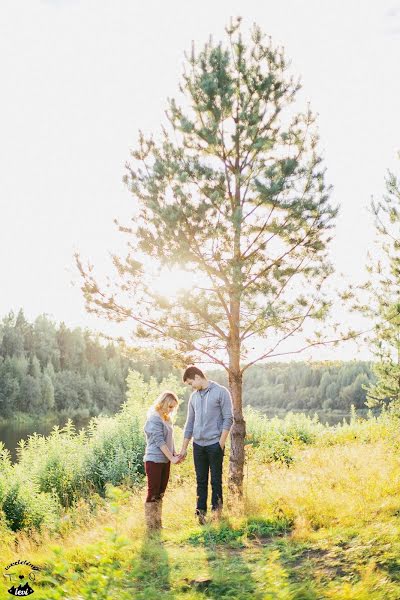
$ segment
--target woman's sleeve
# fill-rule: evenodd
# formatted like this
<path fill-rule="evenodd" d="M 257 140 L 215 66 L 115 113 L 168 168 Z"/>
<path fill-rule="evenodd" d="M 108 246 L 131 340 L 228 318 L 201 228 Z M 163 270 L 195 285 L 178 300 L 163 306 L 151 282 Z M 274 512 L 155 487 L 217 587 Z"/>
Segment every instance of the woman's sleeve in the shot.
<path fill-rule="evenodd" d="M 146 423 L 145 430 L 149 438 L 149 442 L 153 443 L 160 448 L 166 443 L 164 432 L 164 427 L 162 421 L 158 420 L 151 420 Z"/>

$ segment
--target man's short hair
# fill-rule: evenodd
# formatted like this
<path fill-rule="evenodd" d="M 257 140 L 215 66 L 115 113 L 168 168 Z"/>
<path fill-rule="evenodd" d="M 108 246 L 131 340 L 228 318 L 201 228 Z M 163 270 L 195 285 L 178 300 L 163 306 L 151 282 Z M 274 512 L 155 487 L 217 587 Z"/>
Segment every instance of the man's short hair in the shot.
<path fill-rule="evenodd" d="M 194 379 L 194 378 L 196 374 L 203 378 L 205 378 L 205 376 L 203 372 L 197 367 L 193 365 L 191 365 L 186 368 L 182 379 L 184 383 L 185 383 L 187 379 Z"/>

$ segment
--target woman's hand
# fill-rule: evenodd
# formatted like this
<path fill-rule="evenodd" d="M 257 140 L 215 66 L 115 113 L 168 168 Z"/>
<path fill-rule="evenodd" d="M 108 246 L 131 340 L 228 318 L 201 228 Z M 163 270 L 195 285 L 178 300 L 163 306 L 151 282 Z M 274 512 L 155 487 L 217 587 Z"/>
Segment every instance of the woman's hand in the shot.
<path fill-rule="evenodd" d="M 184 450 L 182 449 L 179 455 L 182 461 L 183 460 L 186 458 L 187 454 L 187 450 Z"/>
<path fill-rule="evenodd" d="M 180 456 L 178 455 L 174 455 L 176 456 L 172 456 L 171 461 L 171 463 L 176 464 L 178 464 L 180 461 Z"/>

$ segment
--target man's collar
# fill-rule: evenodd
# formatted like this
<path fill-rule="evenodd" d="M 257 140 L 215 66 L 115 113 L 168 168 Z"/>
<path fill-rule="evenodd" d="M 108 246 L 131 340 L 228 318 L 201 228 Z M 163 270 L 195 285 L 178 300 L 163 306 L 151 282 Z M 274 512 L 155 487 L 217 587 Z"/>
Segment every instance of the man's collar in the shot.
<path fill-rule="evenodd" d="M 208 384 L 205 388 L 201 388 L 200 390 L 197 391 L 204 392 L 210 388 L 212 384 L 212 380 L 208 380 Z"/>

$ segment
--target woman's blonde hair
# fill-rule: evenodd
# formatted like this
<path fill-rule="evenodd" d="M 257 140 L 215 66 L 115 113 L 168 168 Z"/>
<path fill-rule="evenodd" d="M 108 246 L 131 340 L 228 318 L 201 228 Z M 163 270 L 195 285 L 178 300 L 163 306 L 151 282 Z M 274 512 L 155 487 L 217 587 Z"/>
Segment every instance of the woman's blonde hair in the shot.
<path fill-rule="evenodd" d="M 161 393 L 157 398 L 153 404 L 150 410 L 157 411 L 160 415 L 165 421 L 171 421 L 171 419 L 168 410 L 168 405 L 171 400 L 175 401 L 178 407 L 179 403 L 178 398 L 174 392 L 168 390 Z"/>

